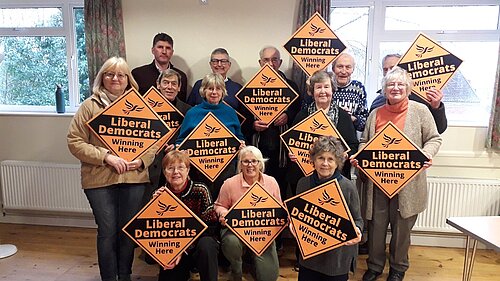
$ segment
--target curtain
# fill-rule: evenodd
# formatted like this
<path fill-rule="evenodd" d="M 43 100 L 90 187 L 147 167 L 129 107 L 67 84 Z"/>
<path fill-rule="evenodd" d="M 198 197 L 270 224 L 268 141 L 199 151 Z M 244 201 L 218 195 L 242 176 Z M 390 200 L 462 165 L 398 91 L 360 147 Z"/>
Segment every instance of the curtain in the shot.
<path fill-rule="evenodd" d="M 88 65 L 90 90 L 92 87 L 94 79 L 103 63 L 110 57 L 115 56 L 126 57 L 125 49 L 122 10 L 122 4 L 121 0 L 84 0 L 84 7 L 85 31 L 85 39 Z"/>
<path fill-rule="evenodd" d="M 499 59 L 496 78 L 496 85 L 495 90 L 492 101 L 492 108 L 489 126 L 489 132 L 487 140 L 487 147 L 500 152 L 500 53 L 499 55 Z"/>
<path fill-rule="evenodd" d="M 299 4 L 297 21 L 296 25 L 296 29 L 300 28 L 314 13 L 319 12 L 319 13 L 327 23 L 329 23 L 330 15 L 330 0 L 300 0 Z M 295 62 L 292 67 L 292 80 L 298 85 L 300 92 L 302 104 L 310 99 L 307 94 L 306 87 L 306 82 L 307 76 Z M 305 103 L 300 106 L 304 107 Z"/>

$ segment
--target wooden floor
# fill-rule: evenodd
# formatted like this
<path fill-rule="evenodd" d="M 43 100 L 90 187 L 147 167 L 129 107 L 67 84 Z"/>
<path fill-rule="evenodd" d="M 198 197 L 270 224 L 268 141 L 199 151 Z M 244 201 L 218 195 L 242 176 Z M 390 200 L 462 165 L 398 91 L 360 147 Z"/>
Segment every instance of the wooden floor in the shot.
<path fill-rule="evenodd" d="M 0 224 L 0 244 L 15 244 L 18 248 L 18 253 L 13 256 L 0 260 L 0 280 L 17 281 L 35 280 L 40 281 L 100 281 L 96 256 L 95 243 L 96 229 L 54 227 L 13 224 Z M 461 280 L 463 264 L 464 249 L 412 246 L 410 252 L 410 259 L 411 265 L 404 280 L 444 281 L 450 280 Z M 500 280 L 500 254 L 490 250 L 478 250 L 473 273 L 472 280 L 479 281 Z M 280 280 L 297 280 L 297 273 L 292 270 L 294 256 L 292 246 L 286 245 L 284 254 L 280 260 Z M 158 268 L 153 265 L 147 265 L 143 260 L 135 259 L 133 270 L 133 280 L 151 281 L 156 280 Z M 359 256 L 357 271 L 349 280 L 360 280 L 363 273 L 366 269 L 365 256 Z M 219 280 L 228 280 L 228 273 L 221 273 Z M 388 273 L 384 273 L 380 280 L 385 280 Z M 246 274 L 246 280 L 252 280 L 250 274 Z M 196 276 L 193 280 L 197 280 Z"/>

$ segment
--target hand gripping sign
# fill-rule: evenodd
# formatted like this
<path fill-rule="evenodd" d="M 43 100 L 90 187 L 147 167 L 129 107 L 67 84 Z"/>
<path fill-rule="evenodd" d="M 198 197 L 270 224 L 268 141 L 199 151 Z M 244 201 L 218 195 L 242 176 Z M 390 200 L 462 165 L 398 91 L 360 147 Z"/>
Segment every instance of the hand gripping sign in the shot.
<path fill-rule="evenodd" d="M 158 115 L 135 89 L 131 89 L 121 96 L 96 116 L 87 122 L 87 125 L 90 129 L 108 148 L 113 154 L 128 161 L 132 161 L 142 156 L 150 148 L 154 145 L 158 145 L 161 140 L 168 134 L 171 129 L 162 121 L 160 116 Z"/>
<path fill-rule="evenodd" d="M 237 137 L 228 129 L 210 112 L 205 117 L 193 130 L 179 146 L 177 149 L 186 151 L 190 157 L 190 162 L 211 181 L 215 181 L 220 174 L 237 154 L 241 143 Z"/>
<path fill-rule="evenodd" d="M 298 98 L 298 94 L 289 86 L 285 79 L 274 70 L 269 64 L 265 64 L 243 88 L 236 94 L 236 98 L 255 116 L 257 120 L 261 120 L 267 124 L 271 124 Z"/>
<path fill-rule="evenodd" d="M 124 226 L 123 231 L 138 245 L 164 267 L 170 264 L 180 255 L 207 229 L 207 225 L 199 218 L 181 201 L 168 189 L 152 200 L 140 211 Z"/>
<path fill-rule="evenodd" d="M 287 214 L 282 204 L 269 193 L 266 189 L 256 182 L 233 206 L 225 216 L 227 227 L 259 257 L 271 244 L 274 240 L 288 224 Z"/>
<path fill-rule="evenodd" d="M 176 140 L 172 138 L 178 131 L 182 123 L 184 116 L 176 107 L 155 88 L 151 87 L 144 96 L 144 99 L 151 107 L 161 118 L 168 126 L 171 130 L 160 142 L 158 145 L 160 151 L 164 145 L 168 143 L 171 144 Z"/>
<path fill-rule="evenodd" d="M 389 122 L 356 154 L 353 157 L 358 160 L 359 169 L 370 178 L 372 182 L 376 185 L 390 198 L 394 196 L 412 179 L 424 169 L 424 162 L 429 161 L 419 147 L 415 144 L 391 122 Z"/>
<path fill-rule="evenodd" d="M 413 81 L 412 93 L 416 94 L 424 100 L 428 102 L 426 91 L 434 87 L 435 88 L 441 90 L 457 70 L 462 62 L 462 60 L 452 54 L 437 43 L 425 35 L 420 33 L 407 51 L 398 62 L 398 66 L 408 71 Z"/>
<path fill-rule="evenodd" d="M 316 12 L 312 17 L 299 28 L 285 44 L 284 47 L 295 61 L 309 77 L 316 71 L 324 69 L 344 51 L 346 47 L 332 30 L 327 22 L 322 18 L 320 14 Z"/>
<path fill-rule="evenodd" d="M 297 241 L 303 258 L 306 259 L 342 246 L 344 243 L 357 237 L 355 224 L 336 178 L 321 185 L 293 197 L 284 202 L 288 211 L 295 238 Z"/>
<path fill-rule="evenodd" d="M 305 176 L 312 174 L 314 168 L 310 160 L 309 151 L 310 146 L 321 136 L 333 136 L 339 139 L 343 145 L 346 153 L 351 150 L 331 121 L 321 109 L 317 111 L 285 132 L 280 136 L 282 141 L 286 146 L 290 152 L 294 154 L 297 158 L 297 163 Z"/>

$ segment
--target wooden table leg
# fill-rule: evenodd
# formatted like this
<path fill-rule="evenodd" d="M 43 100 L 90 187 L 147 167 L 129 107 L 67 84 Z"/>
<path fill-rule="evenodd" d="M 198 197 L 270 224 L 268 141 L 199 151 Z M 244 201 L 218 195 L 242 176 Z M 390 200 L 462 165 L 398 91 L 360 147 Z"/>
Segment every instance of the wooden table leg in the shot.
<path fill-rule="evenodd" d="M 470 281 L 471 279 L 473 268 L 474 262 L 477 246 L 477 240 L 473 239 L 472 239 L 468 235 L 467 237 L 465 251 L 464 265 L 462 281 Z M 472 242 L 472 249 L 470 247 L 470 241 L 472 240 L 473 244 Z"/>

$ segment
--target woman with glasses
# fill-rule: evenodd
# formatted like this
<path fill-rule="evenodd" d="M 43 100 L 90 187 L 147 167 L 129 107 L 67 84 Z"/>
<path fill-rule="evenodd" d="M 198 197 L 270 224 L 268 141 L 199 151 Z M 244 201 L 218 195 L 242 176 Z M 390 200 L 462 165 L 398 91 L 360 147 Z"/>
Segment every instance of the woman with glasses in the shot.
<path fill-rule="evenodd" d="M 219 217 L 219 221 L 224 227 L 221 231 L 221 246 L 223 254 L 230 262 L 232 281 L 242 280 L 242 257 L 245 252 L 249 251 L 254 263 L 257 281 L 273 281 L 277 280 L 279 271 L 279 265 L 278 258 L 274 241 L 259 257 L 248 249 L 243 242 L 226 227 L 225 217 L 229 210 L 244 194 L 254 183 L 258 182 L 276 199 L 281 202 L 280 190 L 277 181 L 272 177 L 264 174 L 265 161 L 260 150 L 253 146 L 246 146 L 239 151 L 237 167 L 238 174 L 226 180 L 222 186 L 220 193 L 215 203 L 215 209 Z"/>
<path fill-rule="evenodd" d="M 300 179 L 297 185 L 297 192 L 301 193 L 311 189 L 334 179 L 338 181 L 343 195 L 356 226 L 356 232 L 359 236 L 353 240 L 347 241 L 343 246 L 304 260 L 301 256 L 299 259 L 299 270 L 298 281 L 304 281 L 314 280 L 317 281 L 344 281 L 348 280 L 349 271 L 354 271 L 356 264 L 358 250 L 356 244 L 361 241 L 361 230 L 363 227 L 363 222 L 360 211 L 360 204 L 357 190 L 353 183 L 341 174 L 342 167 L 345 161 L 344 149 L 340 141 L 336 138 L 332 136 L 325 137 L 323 136 L 318 138 L 311 147 L 309 151 L 310 155 L 310 159 L 315 169 L 312 175 L 307 177 Z"/>
<path fill-rule="evenodd" d="M 95 78 L 91 96 L 83 102 L 74 116 L 70 124 L 67 136 L 68 149 L 81 163 L 81 183 L 94 215 L 97 226 L 97 250 L 100 273 L 102 281 L 130 280 L 131 271 L 134 254 L 134 244 L 121 229 L 140 209 L 146 184 L 149 182 L 148 167 L 153 161 L 155 154 L 155 149 L 150 149 L 139 159 L 129 162 L 110 153 L 103 142 L 88 129 L 86 123 L 101 112 L 126 91 L 131 88 L 137 89 L 137 84 L 131 75 L 129 66 L 123 58 L 112 57 L 105 62 Z"/>
<path fill-rule="evenodd" d="M 397 194 L 391 198 L 387 197 L 379 188 L 374 187 L 372 181 L 367 181 L 366 195 L 366 210 L 364 215 L 368 222 L 368 243 L 369 255 L 367 261 L 368 269 L 363 276 L 363 281 L 374 281 L 382 274 L 386 261 L 386 239 L 388 224 L 392 234 L 389 246 L 390 257 L 389 261 L 390 267 L 388 281 L 396 281 L 403 280 L 406 271 L 409 267 L 408 251 L 410 244 L 410 234 L 419 213 L 425 211 L 427 204 L 427 187 L 426 174 L 425 170 L 415 177 Z M 360 148 L 365 145 L 371 139 L 390 121 L 402 131 L 416 145 L 422 149 L 427 158 L 431 159 L 438 151 L 442 141 L 432 115 L 426 105 L 408 99 L 412 88 L 412 81 L 407 72 L 399 67 L 395 67 L 382 79 L 382 91 L 387 99 L 386 104 L 372 111 L 367 120 L 366 126 L 360 141 Z M 432 166 L 432 161 L 424 162 L 424 169 Z M 351 162 L 353 166 L 358 167 L 358 161 L 352 158 Z"/>
<path fill-rule="evenodd" d="M 210 193 L 206 185 L 200 182 L 194 182 L 189 179 L 190 162 L 189 157 L 186 153 L 176 150 L 172 150 L 166 154 L 162 161 L 163 172 L 166 178 L 166 185 L 160 188 L 155 192 L 154 196 L 157 196 L 168 189 L 173 193 L 192 211 L 209 226 L 208 230 L 202 233 L 202 236 L 198 238 L 185 254 L 179 256 L 176 261 L 165 268 L 161 268 L 158 280 L 163 281 L 175 280 L 186 281 L 190 279 L 190 269 L 195 266 L 199 271 L 201 281 L 216 281 L 218 274 L 218 256 L 219 246 L 217 228 L 218 220 Z"/>

